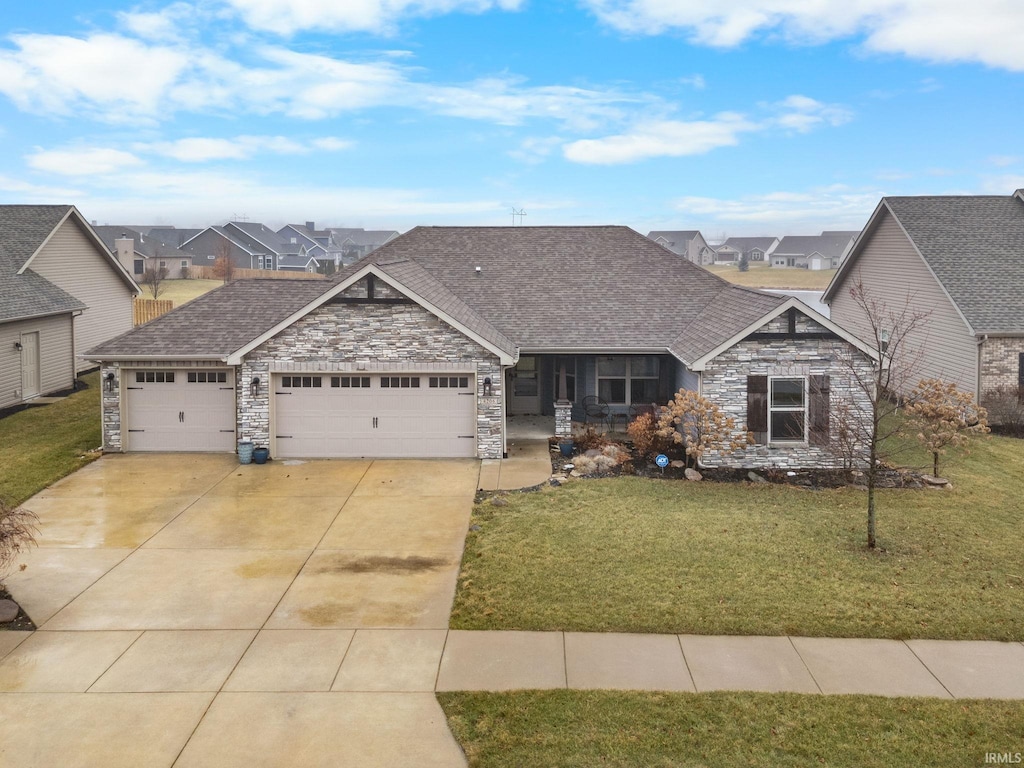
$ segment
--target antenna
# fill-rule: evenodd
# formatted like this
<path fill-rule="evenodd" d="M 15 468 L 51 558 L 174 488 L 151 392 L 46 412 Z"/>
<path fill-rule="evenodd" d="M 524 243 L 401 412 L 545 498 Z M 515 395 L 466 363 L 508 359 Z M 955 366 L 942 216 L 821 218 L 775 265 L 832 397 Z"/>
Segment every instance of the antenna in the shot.
<path fill-rule="evenodd" d="M 524 208 L 517 211 L 513 206 L 511 216 L 512 214 L 512 226 L 522 225 L 522 218 L 527 215 Z"/>
<path fill-rule="evenodd" d="M 244 213 L 242 214 L 234 213 L 232 216 L 232 221 L 243 222 L 248 222 L 249 220 L 248 216 Z"/>

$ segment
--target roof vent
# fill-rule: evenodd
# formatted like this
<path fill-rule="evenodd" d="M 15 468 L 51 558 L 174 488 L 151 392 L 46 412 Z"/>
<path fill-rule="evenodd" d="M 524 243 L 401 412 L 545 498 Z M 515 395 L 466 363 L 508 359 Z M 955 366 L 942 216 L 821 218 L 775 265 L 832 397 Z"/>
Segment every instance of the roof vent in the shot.
<path fill-rule="evenodd" d="M 481 267 L 480 266 L 476 266 L 475 268 L 475 272 L 478 276 L 481 275 L 482 271 Z"/>

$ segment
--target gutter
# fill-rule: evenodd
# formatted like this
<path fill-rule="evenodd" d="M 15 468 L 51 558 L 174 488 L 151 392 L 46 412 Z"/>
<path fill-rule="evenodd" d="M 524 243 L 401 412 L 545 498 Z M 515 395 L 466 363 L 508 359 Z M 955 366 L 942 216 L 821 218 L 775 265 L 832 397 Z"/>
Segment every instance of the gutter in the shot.
<path fill-rule="evenodd" d="M 192 361 L 214 361 L 227 363 L 227 355 L 204 355 L 188 354 L 166 355 L 116 355 L 110 356 L 85 354 L 81 358 L 98 362 L 120 362 L 179 361 L 183 362 Z"/>

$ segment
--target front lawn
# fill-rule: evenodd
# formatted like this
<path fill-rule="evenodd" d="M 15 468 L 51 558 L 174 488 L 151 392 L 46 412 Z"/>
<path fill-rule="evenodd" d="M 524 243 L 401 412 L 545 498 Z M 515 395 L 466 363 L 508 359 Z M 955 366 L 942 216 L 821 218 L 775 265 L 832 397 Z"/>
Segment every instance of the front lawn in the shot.
<path fill-rule="evenodd" d="M 884 490 L 879 492 L 879 551 L 866 550 L 865 493 L 853 488 L 817 491 L 781 485 L 671 481 L 633 477 L 573 481 L 564 487 L 507 496 L 508 505 L 477 504 L 467 542 L 451 623 L 452 628 L 861 637 L 1024 640 L 1024 442 L 996 437 L 978 442 L 971 454 L 949 467 L 954 490 Z"/>
<path fill-rule="evenodd" d="M 224 284 L 222 280 L 204 279 L 174 279 L 161 282 L 159 299 L 172 301 L 175 308 L 196 298 Z M 152 295 L 147 286 L 142 285 L 142 292 L 139 298 L 151 299 Z"/>
<path fill-rule="evenodd" d="M 1024 702 L 920 699 L 892 699 L 863 696 L 818 696 L 791 694 L 722 693 L 688 694 L 560 691 L 505 693 L 438 693 L 452 730 L 474 768 L 517 766 L 597 766 L 648 768 L 675 766 L 760 766 L 771 767 L 825 765 L 840 768 L 964 767 L 986 765 L 986 754 L 1024 752 Z"/>
<path fill-rule="evenodd" d="M 752 263 L 748 272 L 741 272 L 736 265 L 710 265 L 703 268 L 732 283 L 749 287 L 798 290 L 825 290 L 837 270 L 820 270 L 816 271 L 792 268 L 775 268 L 768 265 Z"/>
<path fill-rule="evenodd" d="M 100 453 L 92 451 L 101 445 L 99 392 L 100 382 L 99 372 L 95 372 L 82 377 L 89 387 L 53 404 L 31 407 L 0 419 L 0 498 L 13 505 L 18 505 L 49 485 L 98 457 Z"/>

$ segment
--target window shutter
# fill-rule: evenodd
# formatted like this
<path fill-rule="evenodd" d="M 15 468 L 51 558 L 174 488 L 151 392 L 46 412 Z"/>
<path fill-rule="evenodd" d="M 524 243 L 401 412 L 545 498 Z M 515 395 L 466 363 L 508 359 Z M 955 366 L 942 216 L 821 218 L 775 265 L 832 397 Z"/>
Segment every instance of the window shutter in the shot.
<path fill-rule="evenodd" d="M 753 433 L 756 444 L 767 444 L 768 440 L 768 376 L 762 376 L 748 375 L 747 380 L 747 429 Z"/>
<path fill-rule="evenodd" d="M 1020 353 L 1019 356 L 1018 379 L 1018 386 L 1024 389 L 1024 353 Z"/>
<path fill-rule="evenodd" d="M 811 376 L 809 382 L 809 443 L 813 446 L 827 446 L 829 441 L 830 380 L 828 374 L 818 376 Z"/>

